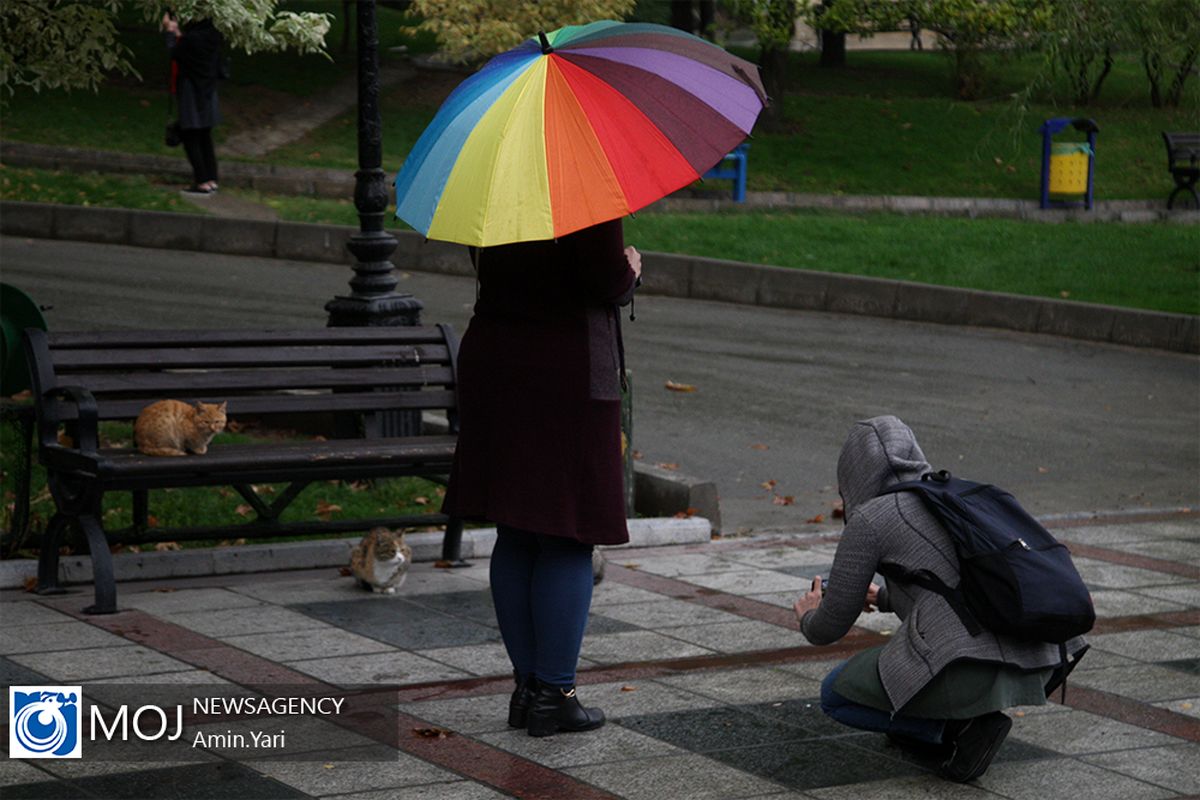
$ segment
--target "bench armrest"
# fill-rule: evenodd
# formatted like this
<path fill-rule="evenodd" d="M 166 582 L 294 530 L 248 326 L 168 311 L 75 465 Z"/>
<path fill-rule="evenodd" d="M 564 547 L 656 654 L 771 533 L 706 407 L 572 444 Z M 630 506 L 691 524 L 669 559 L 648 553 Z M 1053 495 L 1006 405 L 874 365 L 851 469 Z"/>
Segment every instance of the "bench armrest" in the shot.
<path fill-rule="evenodd" d="M 41 405 L 44 409 L 46 401 L 57 400 L 66 400 L 74 403 L 77 409 L 77 440 L 74 448 L 85 454 L 95 456 L 98 446 L 98 411 L 95 397 L 87 388 L 75 386 L 60 386 L 47 390 L 43 395 Z M 57 419 L 44 419 L 40 434 L 42 447 L 57 445 Z"/>

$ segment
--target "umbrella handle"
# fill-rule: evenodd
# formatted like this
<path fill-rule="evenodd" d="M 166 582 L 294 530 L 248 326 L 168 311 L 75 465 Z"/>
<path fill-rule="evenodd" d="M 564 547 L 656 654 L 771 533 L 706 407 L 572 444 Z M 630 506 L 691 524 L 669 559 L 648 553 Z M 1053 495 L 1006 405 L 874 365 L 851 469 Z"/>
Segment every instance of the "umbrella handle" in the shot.
<path fill-rule="evenodd" d="M 541 46 L 541 52 L 544 54 L 549 54 L 553 52 L 553 47 L 551 47 L 545 32 L 539 29 L 538 36 Z"/>

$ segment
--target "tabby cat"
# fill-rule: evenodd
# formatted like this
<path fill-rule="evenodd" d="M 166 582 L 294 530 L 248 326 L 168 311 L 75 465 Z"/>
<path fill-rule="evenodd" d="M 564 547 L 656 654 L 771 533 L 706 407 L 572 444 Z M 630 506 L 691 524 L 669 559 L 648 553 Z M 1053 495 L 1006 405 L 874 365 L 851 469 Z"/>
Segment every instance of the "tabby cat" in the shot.
<path fill-rule="evenodd" d="M 224 429 L 226 424 L 226 403 L 215 404 L 199 402 L 192 404 L 170 399 L 155 402 L 143 409 L 134 424 L 134 440 L 138 448 L 143 454 L 155 456 L 181 456 L 190 453 L 205 455 L 209 443 L 215 435 Z"/>
<path fill-rule="evenodd" d="M 382 527 L 371 530 L 353 550 L 351 556 L 351 571 L 362 588 L 371 588 L 375 593 L 392 594 L 405 582 L 412 559 L 412 550 L 404 541 L 402 532 L 395 532 Z"/>

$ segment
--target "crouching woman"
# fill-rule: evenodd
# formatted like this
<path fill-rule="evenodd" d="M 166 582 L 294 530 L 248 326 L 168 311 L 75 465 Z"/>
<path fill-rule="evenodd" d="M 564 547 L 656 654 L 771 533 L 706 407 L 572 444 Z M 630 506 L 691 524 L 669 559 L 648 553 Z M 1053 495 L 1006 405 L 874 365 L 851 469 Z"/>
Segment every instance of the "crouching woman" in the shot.
<path fill-rule="evenodd" d="M 887 644 L 863 651 L 836 667 L 822 683 L 821 702 L 825 714 L 850 727 L 886 733 L 896 744 L 938 758 L 942 777 L 963 783 L 984 774 L 1013 724 L 1001 709 L 1022 705 L 1040 705 L 1063 678 L 1058 645 L 1020 641 L 985 630 L 973 636 L 942 595 L 899 579 L 888 579 L 882 588 L 871 581 L 876 573 L 905 575 L 927 569 L 949 586 L 959 585 L 958 559 L 951 538 L 917 495 L 907 491 L 879 496 L 890 485 L 919 478 L 931 469 L 912 431 L 896 417 L 884 416 L 854 424 L 837 463 L 846 524 L 823 596 L 820 576 L 794 606 L 804 638 L 816 645 L 830 644 L 845 636 L 863 610 L 894 612 L 901 622 Z M 1067 652 L 1077 658 L 1087 647 L 1080 638 L 1067 643 Z"/>

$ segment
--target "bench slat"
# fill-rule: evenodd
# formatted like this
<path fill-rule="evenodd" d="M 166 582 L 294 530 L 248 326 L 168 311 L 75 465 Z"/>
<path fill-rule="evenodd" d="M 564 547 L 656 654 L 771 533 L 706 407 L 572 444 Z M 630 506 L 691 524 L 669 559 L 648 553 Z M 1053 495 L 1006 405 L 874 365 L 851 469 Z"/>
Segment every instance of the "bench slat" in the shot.
<path fill-rule="evenodd" d="M 457 407 L 457 397 L 452 389 L 363 393 L 279 394 L 228 397 L 227 415 L 232 418 L 242 415 L 296 414 L 330 412 L 359 412 L 416 409 L 449 409 Z M 98 401 L 98 419 L 106 421 L 135 419 L 144 407 L 153 402 L 153 398 Z M 59 419 L 64 422 L 77 417 L 75 406 L 63 403 Z M 206 402 L 222 402 L 226 397 L 199 395 L 188 399 Z"/>
<path fill-rule="evenodd" d="M 444 338 L 440 329 L 434 326 L 315 328 L 309 331 L 230 330 L 112 331 L 88 332 L 56 332 L 47 334 L 47 340 L 52 350 L 67 349 L 100 349 L 122 347 L 186 347 L 212 345 L 255 347 L 274 345 L 336 345 L 392 343 L 401 344 L 444 343 Z"/>
<path fill-rule="evenodd" d="M 248 370 L 136 373 L 132 374 L 100 373 L 64 375 L 58 385 L 81 385 L 97 395 L 137 395 L 149 397 L 167 397 L 173 395 L 197 395 L 265 391 L 277 389 L 371 388 L 437 385 L 446 386 L 453 385 L 454 376 L 451 367 L 414 367 L 358 368 L 341 369 Z"/>
<path fill-rule="evenodd" d="M 272 346 L 228 348 L 195 347 L 191 348 L 107 348 L 96 350 L 63 350 L 51 351 L 55 369 L 59 373 L 97 369 L 196 368 L 335 365 L 340 366 L 367 366 L 375 364 L 449 364 L 449 351 L 445 345 L 406 345 L 386 344 L 347 346 Z"/>

